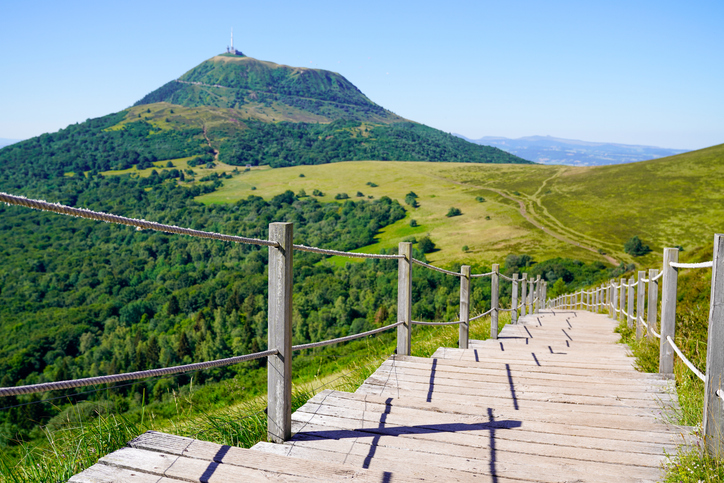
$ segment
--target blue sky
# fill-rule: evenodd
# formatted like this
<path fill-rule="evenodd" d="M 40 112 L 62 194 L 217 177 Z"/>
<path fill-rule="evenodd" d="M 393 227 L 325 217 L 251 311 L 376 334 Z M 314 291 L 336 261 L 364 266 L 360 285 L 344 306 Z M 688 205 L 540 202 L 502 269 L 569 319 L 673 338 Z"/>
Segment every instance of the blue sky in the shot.
<path fill-rule="evenodd" d="M 0 138 L 26 138 L 129 107 L 144 95 L 225 49 L 233 26 L 236 47 L 251 57 L 292 65 L 327 69 L 341 73 L 375 102 L 406 118 L 469 137 L 546 135 L 577 139 L 693 149 L 724 143 L 724 1 L 689 2 L 653 1 L 560 2 L 504 1 L 375 1 L 357 2 L 305 1 L 137 1 L 111 2 L 68 1 L 4 2 L 0 19 Z"/>

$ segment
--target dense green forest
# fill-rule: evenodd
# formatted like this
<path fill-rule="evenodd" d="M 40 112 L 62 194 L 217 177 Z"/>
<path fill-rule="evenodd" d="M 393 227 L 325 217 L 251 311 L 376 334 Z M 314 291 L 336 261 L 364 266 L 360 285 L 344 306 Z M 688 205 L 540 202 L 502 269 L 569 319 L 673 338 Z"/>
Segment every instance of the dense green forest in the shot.
<path fill-rule="evenodd" d="M 420 124 L 408 122 L 385 125 L 373 125 L 366 129 L 362 123 L 355 121 L 336 121 L 329 124 L 297 123 L 287 122 L 272 124 L 256 121 L 246 121 L 248 129 L 240 132 L 238 136 L 221 146 L 220 157 L 230 164 L 270 165 L 275 168 L 299 165 L 322 164 L 346 160 L 382 160 L 492 163 L 529 162 L 499 150 L 479 149 L 474 145 L 452 135 Z"/>
<path fill-rule="evenodd" d="M 5 235 L 0 240 L 0 341 L 0 385 L 7 386 L 84 377 L 216 359 L 266 349 L 267 250 L 263 248 L 146 231 L 3 205 L 0 209 L 0 227 Z M 255 196 L 230 205 L 202 205 L 192 200 L 202 189 L 180 187 L 174 179 L 144 179 L 99 176 L 62 178 L 39 189 L 48 197 L 78 206 L 199 229 L 264 238 L 271 221 L 294 221 L 296 243 L 346 250 L 370 244 L 379 228 L 404 217 L 404 209 L 396 202 L 384 197 L 377 200 L 323 204 L 310 197 L 299 198 L 289 191 L 267 201 Z M 294 263 L 294 343 L 305 343 L 359 332 L 396 320 L 397 261 L 393 260 L 369 260 L 340 267 L 324 262 L 321 255 L 298 252 Z M 413 288 L 413 317 L 424 320 L 455 319 L 459 302 L 457 278 L 416 267 Z M 0 412 L 0 438 L 4 443 L 29 436 L 35 426 L 57 415 L 63 408 L 50 403 L 21 406 Z M 537 264 L 527 256 L 512 256 L 507 260 L 508 270 L 524 270 L 569 281 L 607 277 L 606 268 L 562 260 Z M 161 399 L 170 389 L 189 382 L 186 375 L 131 385 L 114 393 L 126 409 L 140 402 L 138 396 Z M 253 364 L 200 372 L 195 383 L 218 380 L 255 369 Z M 486 279 L 473 282 L 472 308 L 475 313 L 488 309 L 490 284 Z M 3 406 L 53 397 L 54 393 L 4 399 Z M 503 283 L 503 304 L 509 300 L 510 286 Z M 423 253 L 416 251 L 415 256 L 424 260 Z"/>

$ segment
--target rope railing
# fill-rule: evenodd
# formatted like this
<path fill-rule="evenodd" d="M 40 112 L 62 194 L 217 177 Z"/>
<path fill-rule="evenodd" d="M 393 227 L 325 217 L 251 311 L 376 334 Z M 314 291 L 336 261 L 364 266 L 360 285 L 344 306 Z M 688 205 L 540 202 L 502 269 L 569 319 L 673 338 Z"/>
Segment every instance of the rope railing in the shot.
<path fill-rule="evenodd" d="M 651 281 L 655 281 L 663 277 L 664 272 L 662 269 L 655 277 L 651 278 Z"/>
<path fill-rule="evenodd" d="M 0 192 L 0 201 L 12 205 L 23 206 L 29 208 L 104 222 L 136 227 L 138 229 L 145 229 L 217 240 L 239 243 L 278 247 L 279 243 L 271 241 L 196 230 L 131 218 L 80 208 L 76 208 L 44 201 L 31 199 Z"/>
<path fill-rule="evenodd" d="M 477 320 L 491 313 L 496 309 L 492 308 L 487 311 L 483 313 L 469 319 L 470 322 Z"/>
<path fill-rule="evenodd" d="M 449 271 L 421 261 L 413 258 L 412 261 L 413 263 L 430 269 L 442 273 L 458 277 L 460 277 L 463 275 L 461 273 Z"/>
<path fill-rule="evenodd" d="M 394 254 L 373 254 L 353 252 L 348 252 L 329 249 L 325 249 L 297 244 L 292 245 L 295 250 L 320 254 L 356 258 L 383 259 L 400 259 L 405 258 L 404 255 Z"/>
<path fill-rule="evenodd" d="M 676 345 L 670 336 L 667 336 L 666 339 L 669 344 L 680 358 L 692 372 L 694 372 L 700 380 L 705 381 L 706 379 L 703 373 L 696 368 L 684 355 L 681 351 Z"/>
<path fill-rule="evenodd" d="M 709 262 L 691 263 L 686 263 L 670 262 L 669 265 L 675 268 L 713 268 L 713 261 L 707 261 Z"/>
<path fill-rule="evenodd" d="M 438 326 L 457 325 L 461 323 L 461 320 L 449 322 L 433 322 L 421 321 L 411 320 L 411 323 L 415 325 L 434 326 Z"/>
<path fill-rule="evenodd" d="M 471 277 L 472 278 L 486 277 L 489 276 L 494 275 L 492 274 L 496 272 L 489 272 L 485 273 L 477 274 L 472 274 Z M 513 279 L 508 279 L 511 280 Z"/>
<path fill-rule="evenodd" d="M 398 321 L 398 322 L 382 327 L 364 332 L 343 337 L 316 342 L 292 346 L 292 350 L 295 351 L 320 347 L 353 340 L 385 331 L 396 327 L 404 323 L 403 321 Z"/>
<path fill-rule="evenodd" d="M 277 348 L 271 350 L 206 362 L 195 363 L 178 366 L 111 375 L 101 376 L 79 379 L 44 383 L 22 386 L 0 388 L 0 397 L 31 394 L 41 392 L 57 390 L 70 389 L 92 385 L 104 384 L 169 375 L 227 366 L 278 354 Z"/>

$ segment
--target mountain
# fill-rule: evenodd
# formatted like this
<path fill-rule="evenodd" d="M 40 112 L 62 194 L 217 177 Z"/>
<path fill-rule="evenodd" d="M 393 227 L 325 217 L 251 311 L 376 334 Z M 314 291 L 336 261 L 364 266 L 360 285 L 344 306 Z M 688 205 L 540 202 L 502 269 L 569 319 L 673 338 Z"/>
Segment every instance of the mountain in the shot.
<path fill-rule="evenodd" d="M 220 161 L 233 165 L 269 165 L 273 167 L 316 164 L 353 160 L 383 160 L 494 163 L 528 163 L 522 159 L 493 147 L 475 145 L 450 134 L 405 119 L 374 103 L 342 75 L 325 70 L 291 67 L 233 54 L 222 54 L 203 62 L 180 77 L 153 91 L 126 110 L 70 126 L 56 133 L 42 135 L 13 145 L 0 150 L 1 176 L 12 178 L 21 185 L 23 176 L 53 178 L 72 172 L 123 170 L 133 167 L 149 167 L 151 162 L 196 157 L 201 162 Z"/>
<path fill-rule="evenodd" d="M 543 164 L 559 164 L 577 166 L 589 166 L 617 164 L 648 160 L 680 154 L 687 151 L 649 146 L 593 142 L 556 138 L 549 136 L 532 136 L 515 139 L 488 136 L 473 140 L 460 135 L 456 135 L 461 138 L 480 145 L 487 145 L 497 147 L 522 158 Z"/>

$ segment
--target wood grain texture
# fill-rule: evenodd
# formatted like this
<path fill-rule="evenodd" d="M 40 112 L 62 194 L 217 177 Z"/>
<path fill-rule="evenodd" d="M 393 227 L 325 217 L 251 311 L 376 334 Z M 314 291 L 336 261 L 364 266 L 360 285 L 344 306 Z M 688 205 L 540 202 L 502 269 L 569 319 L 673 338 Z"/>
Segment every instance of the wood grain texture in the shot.
<path fill-rule="evenodd" d="M 546 310 L 518 318 L 518 324 L 505 326 L 497 340 L 469 341 L 469 348 L 439 348 L 431 358 L 393 355 L 353 393 L 329 390 L 318 393 L 292 415 L 292 439 L 282 444 L 261 442 L 249 450 L 153 432 L 146 433 L 130 442 L 128 447 L 102 458 L 97 465 L 71 480 L 75 483 L 90 483 L 124 481 L 174 483 L 178 481 L 279 481 L 284 482 L 333 481 L 390 482 L 434 481 L 457 482 L 659 482 L 666 453 L 675 453 L 678 444 L 687 443 L 691 429 L 667 424 L 667 413 L 678 406 L 670 380 L 658 374 L 639 373 L 634 369 L 630 352 L 613 332 L 616 322 L 605 316 L 583 311 Z"/>

